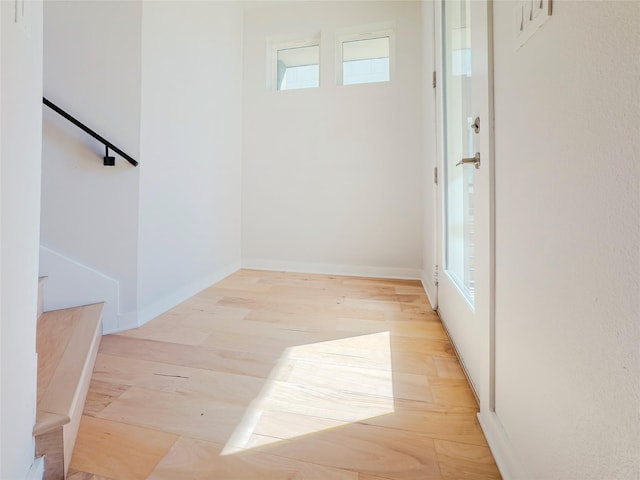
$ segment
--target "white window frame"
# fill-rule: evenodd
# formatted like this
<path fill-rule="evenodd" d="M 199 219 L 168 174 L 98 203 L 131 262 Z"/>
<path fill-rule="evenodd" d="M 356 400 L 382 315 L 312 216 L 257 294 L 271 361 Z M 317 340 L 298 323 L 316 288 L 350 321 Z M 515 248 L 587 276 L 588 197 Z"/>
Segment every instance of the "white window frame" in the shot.
<path fill-rule="evenodd" d="M 396 61 L 395 48 L 395 29 L 391 27 L 387 27 L 381 28 L 361 27 L 357 29 L 351 29 L 347 32 L 336 35 L 336 81 L 338 86 L 376 85 L 392 83 L 395 77 L 395 65 Z M 370 40 L 385 37 L 389 37 L 389 80 L 385 81 L 366 83 L 358 83 L 345 85 L 343 81 L 343 44 L 347 42 L 363 40 Z"/>
<path fill-rule="evenodd" d="M 312 37 L 308 37 L 304 39 L 294 40 L 290 41 L 270 42 L 270 56 L 269 67 L 270 71 L 268 77 L 270 81 L 269 89 L 273 91 L 280 92 L 300 90 L 312 90 L 320 87 L 322 83 L 321 80 L 322 75 L 321 70 L 321 48 L 320 35 Z M 278 51 L 280 50 L 309 47 L 313 47 L 315 46 L 319 47 L 319 55 L 318 59 L 319 71 L 318 87 L 300 89 L 278 90 Z"/>

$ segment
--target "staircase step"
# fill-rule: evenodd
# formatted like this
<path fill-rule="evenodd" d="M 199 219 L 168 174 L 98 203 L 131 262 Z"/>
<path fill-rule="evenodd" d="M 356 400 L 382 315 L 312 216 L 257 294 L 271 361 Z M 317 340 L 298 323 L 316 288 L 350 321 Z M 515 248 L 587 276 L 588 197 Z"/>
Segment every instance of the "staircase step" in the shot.
<path fill-rule="evenodd" d="M 37 338 L 38 366 L 38 390 L 36 424 L 34 428 L 37 455 L 45 455 L 45 480 L 64 479 L 69 465 L 101 337 L 101 317 L 104 303 L 83 306 L 43 313 L 38 319 Z"/>

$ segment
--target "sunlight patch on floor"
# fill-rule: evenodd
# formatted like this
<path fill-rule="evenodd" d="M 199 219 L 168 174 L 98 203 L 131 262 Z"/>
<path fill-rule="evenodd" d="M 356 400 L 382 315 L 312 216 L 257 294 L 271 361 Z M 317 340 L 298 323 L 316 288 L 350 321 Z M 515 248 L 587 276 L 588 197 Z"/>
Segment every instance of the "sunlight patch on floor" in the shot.
<path fill-rule="evenodd" d="M 229 455 L 255 448 L 319 432 L 394 412 L 394 401 L 390 343 L 390 335 L 388 331 L 286 348 L 261 391 L 248 407 L 242 419 L 226 443 L 221 455 Z"/>

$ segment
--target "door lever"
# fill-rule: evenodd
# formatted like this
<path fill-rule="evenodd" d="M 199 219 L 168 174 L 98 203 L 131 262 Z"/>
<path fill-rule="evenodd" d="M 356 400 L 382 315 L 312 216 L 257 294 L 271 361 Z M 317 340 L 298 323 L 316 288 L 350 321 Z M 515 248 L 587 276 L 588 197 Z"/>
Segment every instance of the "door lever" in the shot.
<path fill-rule="evenodd" d="M 480 169 L 480 152 L 476 152 L 475 156 L 474 157 L 470 157 L 464 158 L 455 165 L 457 166 L 467 164 L 474 164 L 476 169 Z"/>

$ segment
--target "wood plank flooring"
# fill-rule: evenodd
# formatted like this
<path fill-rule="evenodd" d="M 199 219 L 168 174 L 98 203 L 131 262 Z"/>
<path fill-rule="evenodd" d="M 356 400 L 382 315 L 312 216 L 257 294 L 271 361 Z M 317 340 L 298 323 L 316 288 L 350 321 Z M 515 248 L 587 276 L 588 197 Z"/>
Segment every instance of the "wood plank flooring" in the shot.
<path fill-rule="evenodd" d="M 70 480 L 184 480 L 280 480 L 376 480 L 491 479 L 501 478 L 476 418 L 477 406 L 436 312 L 432 312 L 420 282 L 241 270 L 136 330 L 103 337 L 70 469 Z"/>

